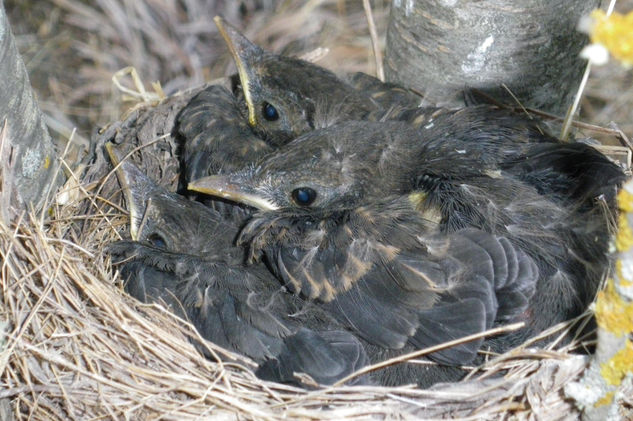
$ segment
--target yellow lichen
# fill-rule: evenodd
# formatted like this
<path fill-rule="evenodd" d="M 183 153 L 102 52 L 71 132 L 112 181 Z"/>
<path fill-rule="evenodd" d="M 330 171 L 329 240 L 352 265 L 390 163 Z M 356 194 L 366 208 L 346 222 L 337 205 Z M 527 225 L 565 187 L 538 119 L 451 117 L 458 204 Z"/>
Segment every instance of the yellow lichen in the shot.
<path fill-rule="evenodd" d="M 625 189 L 621 189 L 618 195 L 618 205 L 620 209 L 624 212 L 633 212 L 633 194 L 629 192 L 629 191 Z"/>
<path fill-rule="evenodd" d="M 625 276 L 623 268 L 624 263 L 621 259 L 617 259 L 615 263 L 615 271 L 618 281 L 619 279 L 620 286 L 625 287 L 629 287 L 633 286 L 633 279 L 631 279 L 627 277 L 629 272 L 630 272 L 630 267 Z M 630 263 L 629 266 L 631 266 Z"/>
<path fill-rule="evenodd" d="M 44 162 L 44 168 L 47 169 L 48 169 L 50 165 L 50 161 L 51 161 L 49 156 L 46 156 Z"/>
<path fill-rule="evenodd" d="M 608 16 L 601 10 L 594 10 L 591 15 L 593 22 L 593 26 L 590 35 L 592 43 L 603 45 L 610 53 L 614 57 L 625 65 L 629 66 L 633 65 L 633 11 L 625 15 L 620 14 L 616 12 Z"/>
<path fill-rule="evenodd" d="M 618 351 L 611 359 L 606 362 L 601 364 L 601 374 L 608 384 L 618 386 L 627 373 L 633 373 L 633 343 L 627 339 L 623 348 Z"/>
<path fill-rule="evenodd" d="M 612 392 L 608 392 L 605 396 L 597 401 L 594 405 L 595 408 L 602 406 L 609 405 L 612 403 L 614 395 L 614 394 L 613 390 Z"/>
<path fill-rule="evenodd" d="M 626 214 L 622 213 L 624 214 L 619 215 L 618 230 L 616 237 L 616 247 L 618 251 L 625 251 L 630 249 L 633 245 L 633 233 L 627 219 Z"/>
<path fill-rule="evenodd" d="M 618 336 L 626 335 L 633 331 L 633 303 L 624 301 L 620 296 L 615 289 L 613 279 L 609 279 L 606 288 L 598 293 L 595 312 L 598 325 L 602 328 Z"/>

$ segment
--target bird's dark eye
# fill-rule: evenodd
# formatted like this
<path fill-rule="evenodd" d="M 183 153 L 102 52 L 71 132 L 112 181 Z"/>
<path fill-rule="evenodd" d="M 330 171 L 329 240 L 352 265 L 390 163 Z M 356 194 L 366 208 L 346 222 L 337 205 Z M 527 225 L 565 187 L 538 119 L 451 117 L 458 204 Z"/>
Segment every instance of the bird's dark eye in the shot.
<path fill-rule="evenodd" d="M 152 233 L 147 239 L 147 240 L 151 246 L 162 249 L 166 249 L 167 245 L 165 239 L 160 235 L 156 233 Z"/>
<path fill-rule="evenodd" d="M 277 110 L 274 106 L 267 102 L 263 102 L 263 115 L 266 120 L 271 121 L 275 121 L 279 119 L 279 114 Z"/>
<path fill-rule="evenodd" d="M 307 187 L 301 187 L 292 191 L 291 195 L 293 200 L 297 205 L 302 206 L 308 206 L 312 204 L 316 198 L 317 194 L 315 190 L 311 188 Z"/>

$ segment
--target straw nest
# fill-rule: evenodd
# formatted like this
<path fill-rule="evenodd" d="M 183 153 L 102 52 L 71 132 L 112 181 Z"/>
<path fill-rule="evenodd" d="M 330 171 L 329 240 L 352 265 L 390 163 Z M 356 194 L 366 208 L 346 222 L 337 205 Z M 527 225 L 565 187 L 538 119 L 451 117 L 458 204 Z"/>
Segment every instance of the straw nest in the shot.
<path fill-rule="evenodd" d="M 2 256 L 2 303 L 0 319 L 4 333 L 0 350 L 0 413 L 20 419 L 197 419 L 201 417 L 252 419 L 352 419 L 372 417 L 414 419 L 449 417 L 455 419 L 575 419 L 580 415 L 573 403 L 565 398 L 562 387 L 579 376 L 586 365 L 586 358 L 569 352 L 582 345 L 583 337 L 565 345 L 556 341 L 548 350 L 526 346 L 490 359 L 484 367 L 474 368 L 468 378 L 460 383 L 439 385 L 431 389 L 341 386 L 306 390 L 260 381 L 252 374 L 253 362 L 235 355 L 231 363 L 221 362 L 227 352 L 207 343 L 216 360 L 203 359 L 187 339 L 197 335 L 193 327 L 157 305 L 145 305 L 126 295 L 103 247 L 127 234 L 127 217 L 117 181 L 100 146 L 110 140 L 129 149 L 131 158 L 159 183 L 173 188 L 177 178 L 176 144 L 170 134 L 176 113 L 197 90 L 134 108 L 123 121 L 113 124 L 96 136 L 96 159 L 87 169 L 74 172 L 43 215 L 23 214 L 12 223 L 0 223 L 0 248 Z M 585 322 L 586 317 L 552 329 L 561 334 Z"/>
<path fill-rule="evenodd" d="M 202 419 L 363 419 L 368 418 L 413 419 L 445 418 L 460 419 L 576 419 L 581 415 L 571 400 L 565 398 L 564 385 L 579 378 L 587 364 L 587 358 L 571 352 L 586 345 L 583 337 L 566 344 L 556 340 L 548 349 L 537 349 L 528 344 L 502 355 L 491 355 L 486 365 L 471 369 L 471 374 L 461 383 L 438 385 L 428 391 L 410 387 L 331 387 L 307 390 L 263 382 L 252 375 L 253 362 L 233 354 L 231 363 L 221 362 L 227 352 L 207 342 L 214 359 L 204 359 L 187 339 L 198 334 L 192 326 L 157 305 L 145 305 L 126 295 L 104 249 L 106 245 L 127 235 L 127 215 L 116 179 L 101 147 L 107 140 L 125 145 L 136 163 L 161 184 L 173 188 L 177 179 L 176 145 L 170 135 L 176 113 L 196 91 L 189 91 L 158 102 L 150 95 L 138 95 L 145 102 L 131 110 L 125 118 L 101 131 L 91 142 L 81 138 L 78 143 L 95 145 L 96 160 L 88 166 L 75 167 L 75 159 L 61 160 L 61 169 L 70 175 L 67 183 L 49 203 L 43 214 L 24 213 L 11 222 L 0 220 L 1 291 L 0 318 L 0 419 Z M 54 1 L 71 10 L 83 26 L 100 20 L 84 19 L 89 8 L 78 8 L 73 0 Z M 85 83 L 89 88 L 72 91 L 77 95 L 98 94 L 100 98 L 111 88 L 102 83 Z M 44 107 L 60 126 L 67 126 L 58 104 L 44 103 Z M 111 73 L 95 66 L 92 72 L 80 72 L 82 78 L 106 81 Z M 562 334 L 587 322 L 588 316 L 553 328 L 550 333 Z M 260 21 L 255 20 L 253 26 L 261 25 L 254 33 L 280 40 L 264 30 Z M 90 116 L 90 125 L 115 107 L 103 105 L 100 116 Z M 633 400 L 620 401 L 621 411 L 633 411 Z M 273 27 L 288 29 L 279 13 Z M 159 67 L 140 55 L 149 69 Z M 149 75 L 149 79 L 165 79 L 164 75 Z M 109 31 L 125 38 L 126 31 Z M 99 49 L 80 48 L 95 54 Z M 72 104 L 62 104 L 62 113 Z M 190 78 L 203 79 L 198 73 Z M 177 43 L 156 43 L 163 46 Z"/>

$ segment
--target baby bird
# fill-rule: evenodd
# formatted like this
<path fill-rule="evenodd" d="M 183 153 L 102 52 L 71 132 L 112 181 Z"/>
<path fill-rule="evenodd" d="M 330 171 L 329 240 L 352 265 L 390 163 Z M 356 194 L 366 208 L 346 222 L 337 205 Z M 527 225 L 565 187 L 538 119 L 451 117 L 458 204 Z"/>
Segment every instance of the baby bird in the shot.
<path fill-rule="evenodd" d="M 520 136 L 523 128 L 467 125 L 457 113 L 444 113 L 421 130 L 403 122 L 350 122 L 309 132 L 250 167 L 233 174 L 205 178 L 191 182 L 188 188 L 259 208 L 241 232 L 238 240 L 249 247 L 251 261 L 262 255 L 281 280 L 296 293 L 321 304 L 363 339 L 388 351 L 436 344 L 504 323 L 522 321 L 527 325 L 519 331 L 485 341 L 484 346 L 502 352 L 552 325 L 579 315 L 591 300 L 608 267 L 609 211 L 599 196 L 610 202 L 624 176 L 619 168 L 594 149 L 584 144 L 562 144 L 544 139 L 536 143 Z M 442 364 L 464 364 L 473 361 L 482 342 L 471 342 L 429 356 Z M 415 369 L 382 378 L 381 383 L 395 383 L 418 378 Z"/>
<path fill-rule="evenodd" d="M 264 379 L 287 383 L 300 383 L 293 373 L 305 373 L 321 384 L 332 384 L 367 364 L 368 360 L 363 344 L 323 309 L 286 291 L 264 265 L 244 265 L 244 249 L 233 244 L 239 228 L 212 209 L 159 187 L 128 161 L 119 162 L 113 147 L 109 144 L 108 149 L 114 163 L 130 214 L 131 241 L 121 241 L 111 245 L 109 251 L 117 260 L 128 293 L 143 302 L 161 302 L 182 318 L 188 319 L 204 338 L 231 351 L 250 357 L 260 365 L 257 374 Z M 351 383 L 366 383 L 368 378 L 355 378 Z M 196 344 L 203 353 L 206 347 Z"/>
<path fill-rule="evenodd" d="M 379 108 L 378 104 L 368 96 L 342 80 L 328 70 L 300 59 L 269 53 L 253 43 L 220 17 L 213 19 L 227 44 L 237 67 L 245 104 L 247 108 L 247 119 L 250 126 L 261 136 L 273 145 L 281 145 L 298 136 L 319 126 L 324 119 L 333 118 L 351 120 L 363 119 L 372 111 Z"/>
<path fill-rule="evenodd" d="M 178 118 L 178 133 L 182 139 L 184 178 L 186 182 L 208 175 L 230 172 L 252 162 L 305 132 L 342 121 L 380 118 L 388 110 L 416 108 L 419 103 L 420 97 L 395 84 L 384 83 L 364 73 L 355 73 L 346 80 L 319 66 L 296 58 L 270 53 L 251 42 L 235 28 L 217 16 L 215 21 L 234 59 L 239 74 L 231 78 L 233 82 L 232 91 L 220 85 L 212 85 L 202 91 L 183 109 Z"/>
<path fill-rule="evenodd" d="M 130 214 L 132 240 L 114 243 L 109 250 L 120 262 L 120 269 L 129 293 L 143 302 L 163 302 L 175 313 L 190 320 L 203 337 L 229 349 L 250 357 L 260 364 L 257 374 L 263 378 L 280 382 L 297 383 L 294 373 L 305 372 L 322 384 L 332 384 L 369 363 L 411 350 L 413 346 L 400 346 L 417 330 L 411 341 L 421 347 L 480 331 L 491 326 L 495 314 L 501 319 L 525 308 L 536 273 L 533 261 L 502 237 L 475 230 L 465 230 L 450 236 L 429 232 L 427 242 L 436 248 L 425 257 L 400 255 L 393 262 L 393 270 L 406 274 L 414 290 L 401 295 L 401 290 L 385 291 L 386 285 L 381 285 L 382 271 L 375 272 L 366 280 L 353 280 L 356 256 L 350 256 L 345 274 L 358 286 L 336 300 L 308 300 L 283 288 L 277 278 L 261 262 L 245 266 L 243 249 L 232 241 L 240 228 L 209 208 L 158 187 L 130 163 L 121 162 L 117 170 Z M 398 365 L 367 377 L 355 378 L 352 383 L 396 384 L 414 382 L 427 386 L 436 382 L 457 379 L 464 373 L 451 365 L 470 360 L 482 341 L 476 341 L 436 353 L 431 357 L 442 363 L 416 368 L 414 374 Z M 341 254 L 318 266 L 344 262 L 346 258 Z M 514 305 L 498 311 L 498 296 Z M 430 284 L 416 285 L 416 279 L 422 273 Z M 374 250 L 377 258 L 390 250 L 379 247 Z M 420 315 L 424 325 L 413 319 L 420 308 Z M 367 253 L 377 244 L 367 243 Z M 356 245 L 352 248 L 362 253 L 363 246 Z M 400 307 L 399 298 L 405 299 L 405 307 Z M 357 330 L 368 337 L 359 337 Z M 407 241 L 417 241 L 409 235 Z M 288 266 L 292 273 L 297 268 Z M 401 209 L 403 217 L 408 211 Z"/>

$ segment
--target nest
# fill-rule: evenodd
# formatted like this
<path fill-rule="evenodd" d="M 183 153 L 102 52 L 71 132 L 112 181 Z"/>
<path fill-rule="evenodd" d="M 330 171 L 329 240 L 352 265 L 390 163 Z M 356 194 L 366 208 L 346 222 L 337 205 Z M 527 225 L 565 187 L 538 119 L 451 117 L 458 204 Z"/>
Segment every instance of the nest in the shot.
<path fill-rule="evenodd" d="M 194 327 L 157 305 L 145 305 L 127 295 L 103 248 L 126 235 L 128 218 L 116 179 L 101 147 L 107 140 L 126 146 L 131 158 L 153 179 L 173 190 L 179 176 L 175 141 L 170 135 L 177 112 L 199 89 L 134 107 L 125 118 L 101 131 L 93 140 L 78 143 L 95 145 L 96 160 L 71 171 L 75 159 L 61 165 L 70 175 L 67 183 L 49 203 L 43 214 L 24 213 L 10 222 L 0 219 L 1 288 L 0 323 L 0 419 L 203 419 L 349 419 L 382 418 L 420 419 L 439 418 L 464 419 L 577 419 L 581 414 L 570 399 L 566 399 L 562 387 L 581 376 L 588 359 L 572 352 L 583 345 L 581 338 L 567 344 L 555 340 L 546 350 L 527 344 L 501 355 L 491 355 L 485 366 L 474 368 L 465 380 L 422 390 L 413 386 L 401 387 L 338 386 L 307 390 L 262 381 L 253 375 L 254 362 L 205 342 L 214 358 L 206 359 L 191 344 L 189 337 L 199 337 Z M 551 329 L 545 334 L 563 337 L 571 329 L 586 322 L 589 315 Z M 277 50 L 288 43 L 275 34 L 262 30 L 263 20 L 255 20 L 253 34 L 278 40 Z M 109 89 L 110 70 L 101 69 L 107 84 L 95 84 L 100 102 Z M 282 14 L 276 14 L 276 24 L 267 26 L 285 32 L 295 19 L 284 21 Z M 100 19 L 83 19 L 80 12 L 90 9 L 77 9 L 75 22 L 94 23 Z M 158 68 L 144 56 L 140 60 L 150 68 Z M 56 103 L 47 109 L 53 116 L 60 105 Z M 191 85 L 190 81 L 182 82 L 173 89 Z M 149 75 L 151 79 L 166 79 L 160 75 Z M 75 95 L 85 94 L 86 89 L 74 91 Z M 57 2 L 69 7 L 75 2 Z M 201 74 L 191 78 L 201 80 Z"/>
<path fill-rule="evenodd" d="M 112 125 L 96 136 L 96 160 L 81 172 L 75 172 L 47 208 L 47 215 L 22 214 L 13 222 L 0 224 L 0 248 L 2 255 L 2 311 L 0 315 L 4 333 L 0 350 L 1 383 L 0 401 L 8 413 L 13 413 L 16 419 L 73 419 L 77 418 L 152 419 L 158 418 L 179 420 L 204 417 L 251 419 L 350 419 L 374 417 L 480 419 L 504 418 L 523 419 L 573 419 L 580 416 L 572 401 L 564 399 L 563 385 L 577 378 L 586 365 L 587 358 L 570 352 L 581 344 L 580 339 L 564 346 L 556 341 L 547 349 L 530 348 L 530 343 L 499 356 L 491 356 L 485 365 L 474 369 L 464 382 L 437 385 L 429 390 L 407 387 L 338 386 L 307 390 L 261 381 L 253 375 L 254 362 L 206 342 L 213 359 L 204 359 L 187 338 L 198 337 L 195 328 L 158 305 L 145 305 L 127 295 L 103 248 L 126 235 L 128 220 L 120 189 L 101 147 L 107 141 L 128 149 L 130 157 L 153 178 L 173 190 L 178 176 L 175 139 L 170 135 L 177 112 L 199 89 L 176 95 L 154 104 L 142 104 L 131 111 L 125 119 Z M 548 333 L 563 336 L 578 320 L 554 328 Z"/>

